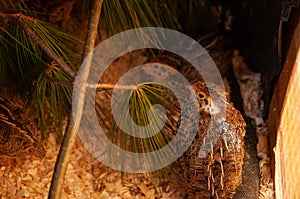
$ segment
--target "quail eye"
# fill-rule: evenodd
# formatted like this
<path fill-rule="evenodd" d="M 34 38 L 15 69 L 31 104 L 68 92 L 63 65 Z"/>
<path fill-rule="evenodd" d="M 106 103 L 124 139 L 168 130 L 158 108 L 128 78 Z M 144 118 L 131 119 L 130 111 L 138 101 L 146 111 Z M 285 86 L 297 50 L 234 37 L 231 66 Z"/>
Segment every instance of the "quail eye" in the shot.
<path fill-rule="evenodd" d="M 198 93 L 199 98 L 202 99 L 205 97 L 201 92 L 199 95 Z"/>

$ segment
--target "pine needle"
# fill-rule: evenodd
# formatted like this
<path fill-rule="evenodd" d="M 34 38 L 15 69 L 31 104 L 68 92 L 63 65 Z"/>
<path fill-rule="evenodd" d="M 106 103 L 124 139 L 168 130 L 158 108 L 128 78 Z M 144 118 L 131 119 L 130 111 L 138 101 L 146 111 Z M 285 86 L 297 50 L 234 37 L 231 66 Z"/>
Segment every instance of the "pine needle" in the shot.
<path fill-rule="evenodd" d="M 129 92 L 128 98 L 124 98 L 124 101 L 118 101 L 116 110 L 120 110 L 115 115 L 117 121 L 128 121 L 128 117 L 131 117 L 136 124 L 140 126 L 145 126 L 152 124 L 151 128 L 149 128 L 141 138 L 140 132 L 136 132 L 134 127 L 128 128 L 131 129 L 130 136 L 128 133 L 124 132 L 117 127 L 115 122 L 113 122 L 112 127 L 109 131 L 108 138 L 115 144 L 122 149 L 136 153 L 147 153 L 156 151 L 166 146 L 172 139 L 175 135 L 175 131 L 167 127 L 168 125 L 173 126 L 175 125 L 168 122 L 172 120 L 168 120 L 166 124 L 162 124 L 162 117 L 168 117 L 168 114 L 178 111 L 179 108 L 177 104 L 172 103 L 166 99 L 166 96 L 171 95 L 170 91 L 161 85 L 153 83 L 144 83 L 137 86 L 138 88 Z M 153 156 L 150 164 L 146 162 L 145 168 L 150 167 L 152 163 L 157 165 L 161 164 L 161 158 L 169 157 L 171 152 L 164 154 L 161 156 L 163 157 Z M 167 115 L 158 109 L 151 109 L 151 107 L 156 104 L 161 104 L 167 111 Z M 161 178 L 165 177 L 165 171 L 162 170 L 154 173 L 159 174 Z M 114 158 L 116 154 L 111 154 L 107 155 L 107 158 Z M 125 159 L 122 163 L 122 167 L 125 167 L 126 161 L 131 161 Z M 108 147 L 107 152 L 116 152 Z M 129 100 L 129 107 L 127 106 L 126 99 Z M 164 126 L 160 131 L 159 126 Z M 129 124 L 121 124 L 125 126 Z M 146 173 L 151 175 L 151 173 Z"/>

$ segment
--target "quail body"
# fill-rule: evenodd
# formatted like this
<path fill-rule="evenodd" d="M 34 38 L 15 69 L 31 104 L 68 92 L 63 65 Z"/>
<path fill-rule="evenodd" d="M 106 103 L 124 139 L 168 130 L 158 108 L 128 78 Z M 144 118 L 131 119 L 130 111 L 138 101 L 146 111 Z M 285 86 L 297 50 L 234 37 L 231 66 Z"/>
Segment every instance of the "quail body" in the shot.
<path fill-rule="evenodd" d="M 192 86 L 198 99 L 200 116 L 199 126 L 194 140 L 189 148 L 179 160 L 179 163 L 182 170 L 182 177 L 184 184 L 187 188 L 188 192 L 188 198 L 232 198 L 235 193 L 237 188 L 242 183 L 242 169 L 244 153 L 244 148 L 245 122 L 239 111 L 235 109 L 233 105 L 228 100 L 227 93 L 218 86 L 198 81 Z"/>
<path fill-rule="evenodd" d="M 11 157 L 15 158 L 31 154 L 41 158 L 45 156 L 45 150 L 39 140 L 34 135 L 28 127 L 21 121 L 14 116 L 21 113 L 21 108 L 17 105 L 8 99 L 0 96 L 0 156 Z"/>

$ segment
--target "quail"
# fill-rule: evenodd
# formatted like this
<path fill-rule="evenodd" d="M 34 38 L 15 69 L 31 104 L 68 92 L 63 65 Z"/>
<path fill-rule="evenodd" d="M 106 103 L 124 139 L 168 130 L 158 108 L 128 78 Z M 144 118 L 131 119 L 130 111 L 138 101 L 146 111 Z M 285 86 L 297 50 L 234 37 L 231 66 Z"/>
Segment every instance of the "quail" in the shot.
<path fill-rule="evenodd" d="M 41 158 L 45 156 L 45 150 L 40 142 L 34 135 L 28 127 L 17 118 L 14 116 L 19 113 L 21 108 L 14 103 L 10 100 L 4 97 L 0 97 L 0 156 L 9 157 L 18 157 L 31 154 Z"/>
<path fill-rule="evenodd" d="M 193 84 L 193 88 L 198 100 L 200 116 L 199 123 L 196 136 L 186 152 L 179 159 L 179 164 L 182 170 L 182 176 L 183 182 L 188 191 L 188 198 L 232 198 L 235 193 L 237 188 L 242 183 L 242 169 L 244 153 L 244 148 L 245 122 L 239 111 L 235 109 L 233 105 L 228 100 L 228 96 L 226 92 L 222 90 L 219 86 L 199 81 Z M 224 105 L 224 111 L 221 110 Z M 208 149 L 207 151 L 203 150 Z"/>

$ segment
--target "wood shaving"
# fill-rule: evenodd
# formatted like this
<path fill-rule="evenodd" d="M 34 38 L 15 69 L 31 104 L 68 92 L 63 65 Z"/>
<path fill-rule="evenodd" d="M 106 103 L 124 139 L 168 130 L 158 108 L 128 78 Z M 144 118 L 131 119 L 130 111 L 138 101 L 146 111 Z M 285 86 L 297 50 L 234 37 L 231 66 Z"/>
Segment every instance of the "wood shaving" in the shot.
<path fill-rule="evenodd" d="M 120 171 L 112 171 L 108 168 L 97 161 L 84 147 L 78 138 L 76 146 L 72 153 L 65 178 L 64 185 L 62 192 L 62 198 L 80 198 L 135 199 L 151 199 L 156 198 L 160 199 L 173 198 L 178 198 L 184 192 L 183 188 L 179 186 L 167 189 L 164 187 L 169 186 L 169 182 L 165 181 L 157 186 L 153 184 L 153 179 L 149 177 L 133 175 L 127 174 L 123 179 Z M 41 159 L 33 156 L 29 156 L 16 159 L 11 159 L 4 157 L 0 157 L 0 199 L 7 199 L 32 198 L 47 198 L 56 159 L 59 149 L 55 141 L 54 136 L 51 136 L 45 144 L 46 151 L 47 155 Z"/>

